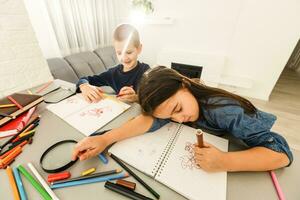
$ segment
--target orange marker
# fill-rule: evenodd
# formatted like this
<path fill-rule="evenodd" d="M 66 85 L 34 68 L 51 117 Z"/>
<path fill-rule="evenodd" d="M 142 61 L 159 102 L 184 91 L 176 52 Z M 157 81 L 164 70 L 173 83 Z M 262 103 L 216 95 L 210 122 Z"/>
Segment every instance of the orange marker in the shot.
<path fill-rule="evenodd" d="M 11 149 L 3 154 L 4 155 L 0 155 L 0 160 L 5 158 L 6 157 L 18 147 L 22 147 L 26 145 L 28 142 L 26 139 L 25 141 L 24 141 Z"/>
<path fill-rule="evenodd" d="M 0 161 L 0 165 L 3 169 L 4 168 L 13 160 L 22 152 L 22 147 L 20 146 L 16 146 L 18 147 L 14 148 L 14 151 L 13 151 L 4 158 L 1 160 Z"/>
<path fill-rule="evenodd" d="M 13 174 L 12 169 L 8 166 L 6 169 L 7 174 L 9 178 L 10 183 L 13 191 L 14 199 L 16 200 L 20 200 L 20 198 L 17 187 Z"/>
<path fill-rule="evenodd" d="M 204 146 L 203 141 L 203 131 L 201 129 L 197 129 L 197 133 L 196 134 L 198 143 L 198 147 L 202 148 Z"/>

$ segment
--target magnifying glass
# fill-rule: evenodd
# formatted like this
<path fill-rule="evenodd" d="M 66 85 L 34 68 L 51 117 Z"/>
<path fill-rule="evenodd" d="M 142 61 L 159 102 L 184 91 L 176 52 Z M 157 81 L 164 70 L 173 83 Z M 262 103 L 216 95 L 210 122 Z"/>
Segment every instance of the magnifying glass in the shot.
<path fill-rule="evenodd" d="M 48 173 L 57 173 L 65 170 L 75 164 L 78 159 L 78 157 L 75 161 L 71 160 L 71 156 L 75 146 L 78 142 L 74 140 L 64 140 L 59 142 L 58 142 L 49 147 L 42 155 L 40 159 L 40 165 L 43 170 Z"/>

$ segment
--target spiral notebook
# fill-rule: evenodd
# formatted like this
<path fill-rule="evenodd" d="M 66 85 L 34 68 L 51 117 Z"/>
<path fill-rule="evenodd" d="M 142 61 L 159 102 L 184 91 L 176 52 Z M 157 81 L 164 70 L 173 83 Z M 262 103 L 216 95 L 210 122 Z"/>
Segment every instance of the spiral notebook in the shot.
<path fill-rule="evenodd" d="M 193 151 L 191 147 L 196 141 L 196 129 L 177 123 L 171 122 L 154 132 L 131 138 L 117 143 L 110 148 L 109 151 L 117 156 L 131 166 L 148 175 L 189 199 L 197 200 L 198 199 L 212 199 L 225 200 L 226 196 L 227 172 L 208 173 L 198 167 L 195 163 L 193 157 Z M 206 133 L 204 133 L 204 141 L 212 144 L 223 151 L 228 151 L 228 141 L 222 138 Z"/>

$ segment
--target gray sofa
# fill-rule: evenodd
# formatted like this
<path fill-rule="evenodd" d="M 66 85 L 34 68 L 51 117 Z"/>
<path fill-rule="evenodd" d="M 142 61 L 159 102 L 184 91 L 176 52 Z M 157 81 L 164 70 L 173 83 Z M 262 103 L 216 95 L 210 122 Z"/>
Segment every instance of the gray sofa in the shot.
<path fill-rule="evenodd" d="M 118 62 L 114 49 L 111 45 L 107 47 L 99 48 L 93 51 L 94 52 L 88 51 L 74 54 L 67 56 L 63 58 L 53 58 L 47 59 L 48 65 L 52 74 L 55 79 L 59 79 L 67 81 L 72 83 L 76 83 L 80 77 L 98 74 L 101 73 L 114 66 L 119 63 Z"/>

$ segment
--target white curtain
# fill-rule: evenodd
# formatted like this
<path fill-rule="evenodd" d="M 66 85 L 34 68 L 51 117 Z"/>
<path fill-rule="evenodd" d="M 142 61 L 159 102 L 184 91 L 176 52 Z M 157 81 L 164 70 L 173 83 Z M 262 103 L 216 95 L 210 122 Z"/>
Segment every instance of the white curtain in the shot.
<path fill-rule="evenodd" d="M 93 50 L 99 47 L 107 46 L 112 44 L 112 38 L 113 30 L 123 17 L 119 12 L 119 6 L 122 6 L 122 0 L 46 0 L 46 3 L 52 24 L 62 55 L 67 55 L 78 52 L 89 50 Z"/>

